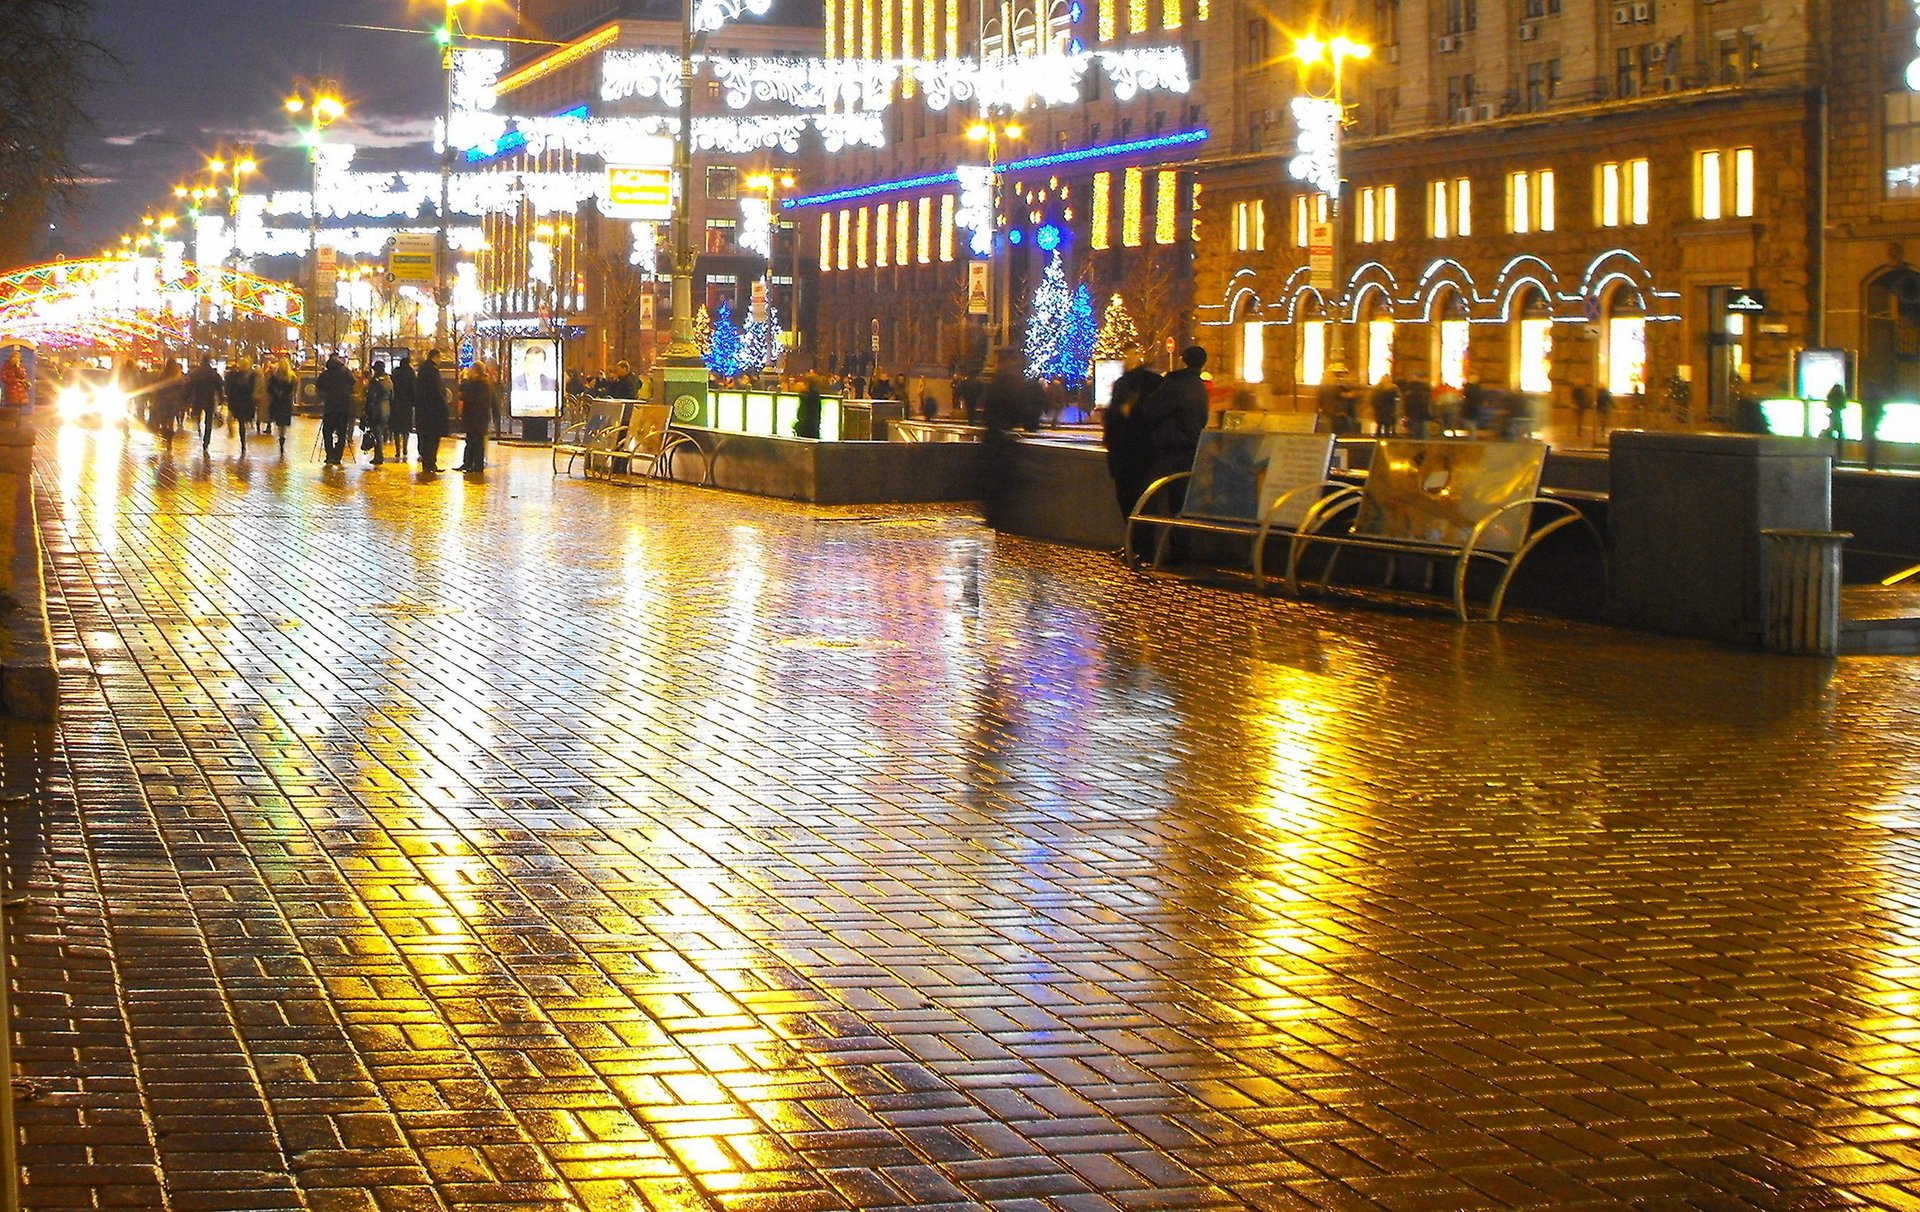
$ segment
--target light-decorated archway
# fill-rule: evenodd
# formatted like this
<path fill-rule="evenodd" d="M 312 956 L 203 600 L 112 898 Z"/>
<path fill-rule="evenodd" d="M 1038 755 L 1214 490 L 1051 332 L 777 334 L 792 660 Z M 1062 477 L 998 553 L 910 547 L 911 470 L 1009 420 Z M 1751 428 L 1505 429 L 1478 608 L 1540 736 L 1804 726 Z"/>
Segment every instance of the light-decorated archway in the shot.
<path fill-rule="evenodd" d="M 185 318 L 197 313 L 202 300 L 215 307 L 296 327 L 305 324 L 304 299 L 295 287 L 238 270 L 186 262 L 168 262 L 145 258 L 102 258 L 44 263 L 0 275 L 0 333 L 54 341 L 98 339 L 104 342 L 122 341 L 130 335 L 175 338 Z"/>

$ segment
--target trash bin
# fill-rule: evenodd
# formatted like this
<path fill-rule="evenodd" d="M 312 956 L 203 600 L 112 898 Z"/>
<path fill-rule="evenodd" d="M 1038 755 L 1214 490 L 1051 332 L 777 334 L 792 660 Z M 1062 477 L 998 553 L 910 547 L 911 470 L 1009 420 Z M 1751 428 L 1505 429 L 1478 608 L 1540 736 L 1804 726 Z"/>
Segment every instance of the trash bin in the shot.
<path fill-rule="evenodd" d="M 1768 529 L 1761 532 L 1766 541 L 1765 622 L 1765 649 L 1782 655 L 1836 656 L 1840 631 L 1841 551 L 1851 533 L 1839 532 Z"/>

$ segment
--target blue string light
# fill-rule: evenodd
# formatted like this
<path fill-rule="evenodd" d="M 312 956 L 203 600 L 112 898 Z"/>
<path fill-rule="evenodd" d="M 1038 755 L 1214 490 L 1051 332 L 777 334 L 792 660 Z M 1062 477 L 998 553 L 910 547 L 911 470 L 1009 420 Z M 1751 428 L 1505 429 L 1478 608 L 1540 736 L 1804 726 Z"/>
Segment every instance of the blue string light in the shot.
<path fill-rule="evenodd" d="M 1209 130 L 1203 128 L 1075 149 L 994 165 L 997 172 L 1016 172 L 1202 143 L 1210 137 Z M 958 183 L 957 173 L 949 171 L 874 183 L 782 200 L 781 210 L 823 206 L 877 195 Z"/>
<path fill-rule="evenodd" d="M 485 151 L 478 147 L 466 148 L 463 155 L 469 164 L 485 163 L 510 154 L 525 146 L 527 142 L 526 136 L 517 129 L 506 133 L 498 142 L 492 152 Z M 590 116 L 590 107 L 584 103 L 552 116 L 563 118 L 585 118 Z"/>

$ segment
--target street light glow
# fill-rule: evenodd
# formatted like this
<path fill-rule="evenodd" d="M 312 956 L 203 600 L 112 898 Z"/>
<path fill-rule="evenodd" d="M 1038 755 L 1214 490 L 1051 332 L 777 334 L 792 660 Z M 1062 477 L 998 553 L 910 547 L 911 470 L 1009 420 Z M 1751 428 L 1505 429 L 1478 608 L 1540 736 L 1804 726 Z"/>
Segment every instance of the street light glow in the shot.
<path fill-rule="evenodd" d="M 1300 62 L 1310 64 L 1322 62 L 1326 54 L 1327 44 L 1317 37 L 1310 35 L 1306 35 L 1296 40 L 1294 55 Z"/>

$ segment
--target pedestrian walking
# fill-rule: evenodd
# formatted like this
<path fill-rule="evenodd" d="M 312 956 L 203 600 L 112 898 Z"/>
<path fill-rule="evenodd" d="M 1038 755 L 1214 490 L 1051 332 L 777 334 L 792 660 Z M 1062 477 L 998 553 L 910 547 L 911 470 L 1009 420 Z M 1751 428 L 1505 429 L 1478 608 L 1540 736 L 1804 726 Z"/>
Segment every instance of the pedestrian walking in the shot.
<path fill-rule="evenodd" d="M 1398 388 L 1391 376 L 1383 372 L 1373 388 L 1369 401 L 1374 420 L 1376 435 L 1391 436 L 1397 432 L 1399 411 L 1401 402 Z"/>
<path fill-rule="evenodd" d="M 1166 376 L 1157 389 L 1136 407 L 1135 415 L 1147 447 L 1146 479 L 1149 484 L 1162 477 L 1190 470 L 1209 415 L 1207 384 L 1202 372 L 1208 358 L 1205 348 L 1190 345 L 1182 354 L 1183 367 Z M 1185 481 L 1170 486 L 1166 495 L 1170 514 L 1177 514 L 1184 505 Z"/>
<path fill-rule="evenodd" d="M 417 371 L 414 424 L 420 470 L 425 474 L 437 474 L 440 443 L 446 434 L 448 423 L 448 393 L 439 362 L 440 351 L 432 348 Z"/>
<path fill-rule="evenodd" d="M 1581 383 L 1572 387 L 1571 398 L 1576 417 L 1576 440 L 1585 440 L 1590 412 L 1593 406 L 1592 394 L 1588 385 Z"/>
<path fill-rule="evenodd" d="M 986 387 L 980 402 L 985 424 L 981 465 L 981 495 L 986 524 L 995 529 L 1002 529 L 1010 520 L 1008 508 L 1014 490 L 1014 453 L 1019 441 L 1013 431 L 1018 428 L 1031 432 L 1039 429 L 1047 403 L 1041 387 L 1018 370 L 1019 354 L 1012 349 L 1001 351 L 1000 371 Z"/>
<path fill-rule="evenodd" d="M 393 441 L 393 458 L 402 463 L 407 462 L 408 436 L 413 430 L 417 389 L 416 372 L 411 363 L 410 353 L 403 353 L 391 371 L 392 393 L 389 406 L 388 429 Z"/>
<path fill-rule="evenodd" d="M 1614 396 L 1607 387 L 1602 386 L 1594 394 L 1595 425 L 1594 440 L 1597 444 L 1610 430 L 1610 419 L 1614 404 Z"/>
<path fill-rule="evenodd" d="M 194 418 L 194 423 L 201 437 L 203 453 L 209 452 L 211 433 L 224 389 L 220 374 L 213 366 L 210 356 L 204 356 L 188 377 L 185 386 L 186 403 Z"/>
<path fill-rule="evenodd" d="M 354 377 L 336 353 L 329 357 L 316 382 L 322 409 L 322 429 L 326 466 L 340 466 L 352 429 L 352 400 Z"/>
<path fill-rule="evenodd" d="M 283 354 L 274 363 L 266 379 L 266 416 L 269 426 L 278 430 L 278 450 L 284 456 L 287 432 L 292 422 L 295 399 L 300 382 L 289 358 Z"/>
<path fill-rule="evenodd" d="M 226 373 L 224 386 L 229 412 L 239 436 L 241 457 L 246 457 L 248 432 L 254 423 L 262 390 L 261 376 L 254 368 L 251 358 L 243 354 L 236 358 Z"/>
<path fill-rule="evenodd" d="M 1409 435 L 1418 441 L 1428 438 L 1432 412 L 1431 389 L 1423 378 L 1407 382 L 1402 391 L 1403 406 Z"/>
<path fill-rule="evenodd" d="M 1109 473 L 1114 485 L 1116 499 L 1123 517 L 1130 515 L 1150 482 L 1145 478 L 1149 452 L 1136 418 L 1140 403 L 1160 387 L 1164 378 L 1145 360 L 1117 377 L 1111 389 L 1109 401 L 1103 416 L 1103 441 Z"/>
<path fill-rule="evenodd" d="M 178 421 L 184 404 L 185 377 L 180 361 L 174 360 L 162 364 L 147 389 L 149 426 L 168 446 L 177 434 Z"/>
<path fill-rule="evenodd" d="M 804 381 L 797 406 L 794 433 L 796 437 L 816 440 L 820 437 L 823 402 L 819 377 L 810 373 Z"/>
<path fill-rule="evenodd" d="M 366 384 L 361 424 L 363 432 L 362 449 L 372 451 L 372 465 L 382 465 L 385 461 L 385 445 L 393 395 L 393 383 L 387 373 L 384 361 L 375 361 Z"/>
<path fill-rule="evenodd" d="M 479 473 L 485 470 L 485 445 L 487 432 L 496 406 L 497 397 L 484 366 L 478 363 L 467 369 L 460 379 L 458 390 L 461 407 L 461 423 L 466 442 L 463 458 L 456 470 L 467 473 Z"/>

